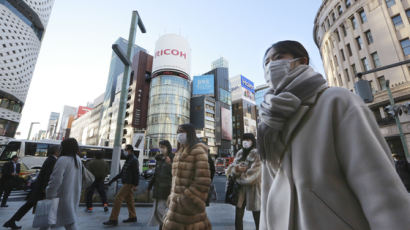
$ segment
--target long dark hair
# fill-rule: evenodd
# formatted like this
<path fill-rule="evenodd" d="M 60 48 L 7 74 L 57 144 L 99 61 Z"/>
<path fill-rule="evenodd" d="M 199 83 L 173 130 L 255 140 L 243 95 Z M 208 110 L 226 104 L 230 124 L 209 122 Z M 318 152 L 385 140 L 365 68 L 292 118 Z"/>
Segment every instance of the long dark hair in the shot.
<path fill-rule="evenodd" d="M 295 58 L 306 58 L 307 60 L 307 64 L 309 64 L 310 60 L 309 54 L 308 53 L 304 46 L 300 43 L 296 41 L 288 40 L 284 40 L 286 41 L 280 41 L 274 44 L 266 50 L 264 57 L 264 61 L 265 60 L 267 53 L 268 55 L 269 50 L 273 48 L 277 53 L 284 54 L 290 54 Z"/>
<path fill-rule="evenodd" d="M 61 153 L 60 151 L 61 156 L 69 156 L 73 157 L 75 164 L 75 165 L 78 169 L 78 165 L 76 157 L 79 153 L 79 146 L 77 141 L 73 138 L 69 138 L 64 140 L 61 142 Z"/>
<path fill-rule="evenodd" d="M 188 123 L 189 124 L 183 124 L 178 127 L 178 130 L 182 130 L 187 133 L 187 141 L 188 149 L 190 149 L 199 142 L 198 137 L 197 139 L 195 128 L 192 124 Z M 181 145 L 179 143 L 178 145 L 178 149 L 180 149 Z"/>
<path fill-rule="evenodd" d="M 162 145 L 166 147 L 167 149 L 168 154 L 169 156 L 172 155 L 172 147 L 169 141 L 167 140 L 161 140 L 159 143 L 159 145 Z"/>

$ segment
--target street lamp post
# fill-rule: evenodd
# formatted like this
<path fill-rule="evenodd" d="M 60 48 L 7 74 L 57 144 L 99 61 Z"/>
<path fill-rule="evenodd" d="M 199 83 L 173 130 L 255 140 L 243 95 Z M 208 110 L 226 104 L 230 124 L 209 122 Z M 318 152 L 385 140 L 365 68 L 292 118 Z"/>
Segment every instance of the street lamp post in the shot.
<path fill-rule="evenodd" d="M 141 19 L 137 11 L 132 11 L 132 19 L 130 29 L 128 42 L 127 55 L 125 56 L 119 48 L 119 47 L 114 44 L 112 48 L 113 50 L 118 56 L 125 66 L 124 69 L 123 79 L 121 88 L 119 105 L 115 135 L 113 152 L 111 165 L 110 176 L 111 180 L 119 171 L 120 160 L 121 152 L 122 138 L 124 123 L 126 100 L 128 92 L 127 88 L 129 84 L 129 76 L 133 51 L 133 47 L 135 40 L 135 36 L 138 25 L 142 33 L 147 33 Z M 113 195 L 115 194 L 117 186 L 112 186 L 110 189 Z"/>
<path fill-rule="evenodd" d="M 30 137 L 33 125 L 36 124 L 41 124 L 38 122 L 31 122 L 29 131 L 27 139 L 28 141 L 30 138 Z"/>

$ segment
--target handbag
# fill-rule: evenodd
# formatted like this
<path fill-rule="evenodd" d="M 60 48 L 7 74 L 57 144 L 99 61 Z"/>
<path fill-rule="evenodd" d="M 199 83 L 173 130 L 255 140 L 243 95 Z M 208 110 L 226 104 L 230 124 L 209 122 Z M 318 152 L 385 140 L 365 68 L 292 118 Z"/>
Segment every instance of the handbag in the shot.
<path fill-rule="evenodd" d="M 82 176 L 83 178 L 82 182 L 83 188 L 87 188 L 91 186 L 94 182 L 95 181 L 95 177 L 83 164 L 82 169 L 83 169 Z"/>
<path fill-rule="evenodd" d="M 226 192 L 225 203 L 231 204 L 235 206 L 236 206 L 238 202 L 239 192 L 241 185 L 238 183 L 236 181 L 234 177 L 230 176 L 228 179 L 227 191 Z"/>
<path fill-rule="evenodd" d="M 43 228 L 48 227 L 57 223 L 57 213 L 59 202 L 59 198 L 55 198 L 51 199 L 47 199 L 38 201 L 36 207 L 35 215 L 33 221 L 32 227 L 35 228 Z"/>

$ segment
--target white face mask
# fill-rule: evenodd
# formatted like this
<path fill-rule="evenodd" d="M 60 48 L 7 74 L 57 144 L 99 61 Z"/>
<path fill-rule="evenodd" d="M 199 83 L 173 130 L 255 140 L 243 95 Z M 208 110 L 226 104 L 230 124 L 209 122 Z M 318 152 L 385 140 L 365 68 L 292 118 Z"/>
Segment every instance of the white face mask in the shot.
<path fill-rule="evenodd" d="M 124 151 L 123 153 L 126 158 L 129 154 L 128 151 Z"/>
<path fill-rule="evenodd" d="M 292 62 L 299 60 L 299 58 L 295 58 L 297 59 L 293 59 L 289 60 L 290 59 L 280 60 L 270 61 L 268 65 L 266 67 L 265 75 L 265 79 L 272 89 L 276 90 L 282 80 L 289 74 L 290 70 L 290 66 Z"/>
<path fill-rule="evenodd" d="M 243 148 L 247 149 L 251 148 L 252 144 L 252 141 L 243 141 L 242 144 Z"/>
<path fill-rule="evenodd" d="M 186 144 L 187 140 L 187 134 L 185 133 L 178 133 L 177 136 L 177 141 L 181 144 Z"/>
<path fill-rule="evenodd" d="M 167 153 L 167 149 L 165 148 L 160 148 L 160 153 L 162 154 L 166 154 Z"/>

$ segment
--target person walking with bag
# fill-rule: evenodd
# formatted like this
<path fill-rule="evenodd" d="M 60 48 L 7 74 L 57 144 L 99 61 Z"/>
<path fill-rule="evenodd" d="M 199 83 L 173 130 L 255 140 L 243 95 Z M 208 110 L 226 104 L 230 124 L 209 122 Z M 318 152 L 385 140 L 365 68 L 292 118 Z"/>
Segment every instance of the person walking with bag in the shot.
<path fill-rule="evenodd" d="M 193 230 L 210 230 L 211 226 L 206 213 L 206 202 L 211 181 L 207 154 L 208 150 L 207 146 L 199 141 L 196 136 L 195 127 L 191 124 L 184 124 L 179 126 L 178 130 L 177 139 L 179 144 L 177 154 L 176 152 L 172 168 L 173 181 L 172 183 L 171 194 L 168 199 L 169 205 L 169 209 L 164 220 L 163 230 L 192 229 Z"/>
<path fill-rule="evenodd" d="M 259 229 L 259 224 L 261 201 L 261 163 L 259 155 L 256 148 L 256 141 L 255 136 L 251 133 L 245 133 L 242 138 L 242 148 L 236 154 L 233 162 L 227 169 L 227 175 L 231 177 L 235 182 L 239 184 L 239 191 L 233 191 L 237 193 L 237 200 L 235 212 L 235 230 L 243 230 L 243 220 L 245 208 L 252 212 L 256 227 L 256 229 Z"/>
<path fill-rule="evenodd" d="M 126 160 L 122 169 L 121 172 L 110 181 L 109 184 L 110 185 L 115 181 L 121 178 L 123 184 L 121 188 L 115 197 L 114 203 L 111 214 L 109 220 L 103 223 L 104 225 L 113 226 L 118 226 L 118 218 L 120 211 L 122 202 L 125 200 L 127 204 L 129 214 L 129 218 L 123 221 L 125 223 L 130 223 L 137 222 L 137 218 L 136 214 L 135 205 L 134 192 L 136 191 L 139 181 L 139 164 L 138 160 L 134 154 L 132 145 L 127 145 L 124 153 L 126 157 Z"/>
<path fill-rule="evenodd" d="M 148 193 L 153 187 L 153 191 L 154 205 L 153 212 L 148 225 L 151 226 L 155 226 L 159 225 L 159 229 L 161 230 L 163 225 L 162 221 L 167 211 L 167 205 L 166 203 L 171 191 L 172 179 L 172 163 L 174 156 L 172 152 L 172 146 L 168 140 L 163 140 L 159 142 L 160 153 L 155 157 L 156 161 L 155 173 L 149 184 L 148 189 Z"/>
<path fill-rule="evenodd" d="M 20 221 L 25 214 L 32 208 L 34 207 L 39 200 L 45 199 L 46 195 L 45 191 L 55 164 L 59 156 L 60 152 L 60 147 L 56 145 L 51 147 L 48 151 L 49 155 L 47 159 L 44 162 L 42 166 L 36 181 L 32 184 L 32 188 L 30 192 L 27 197 L 27 201 L 25 203 L 3 226 L 13 229 L 19 229 L 22 227 L 17 226 L 15 222 Z"/>
<path fill-rule="evenodd" d="M 262 178 L 261 229 L 272 230 L 325 230 L 329 229 L 336 230 L 354 229 L 367 230 L 384 230 L 388 229 L 408 230 L 410 225 L 410 197 L 395 170 L 389 147 L 381 133 L 373 114 L 360 98 L 346 89 L 336 87 L 328 88 L 323 77 L 309 66 L 309 56 L 306 50 L 298 41 L 282 41 L 274 44 L 266 51 L 263 62 L 266 80 L 270 87 L 260 107 L 258 130 L 258 151 L 261 155 L 262 162 Z"/>
<path fill-rule="evenodd" d="M 94 175 L 95 179 L 91 186 L 87 188 L 86 193 L 86 204 L 87 206 L 86 211 L 91 213 L 93 211 L 93 207 L 92 200 L 95 188 L 97 190 L 99 194 L 104 208 L 104 212 L 108 212 L 108 208 L 107 197 L 106 192 L 104 186 L 104 181 L 109 172 L 109 167 L 107 163 L 103 158 L 103 151 L 99 151 L 95 153 L 95 159 L 94 159 L 87 163 L 87 164 L 86 168 Z"/>
<path fill-rule="evenodd" d="M 82 175 L 82 163 L 80 157 L 78 156 L 79 152 L 79 147 L 75 138 L 68 138 L 61 142 L 61 149 L 60 156 L 56 162 L 47 187 L 46 190 L 46 198 L 48 199 L 59 198 L 57 213 L 57 221 L 55 227 L 59 227 L 63 226 L 68 230 L 76 230 L 78 229 L 76 224 L 78 220 L 77 213 L 81 195 Z"/>

